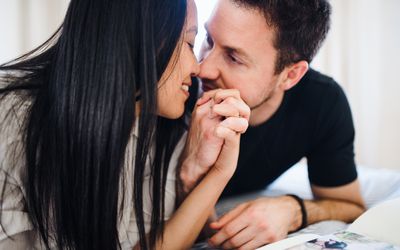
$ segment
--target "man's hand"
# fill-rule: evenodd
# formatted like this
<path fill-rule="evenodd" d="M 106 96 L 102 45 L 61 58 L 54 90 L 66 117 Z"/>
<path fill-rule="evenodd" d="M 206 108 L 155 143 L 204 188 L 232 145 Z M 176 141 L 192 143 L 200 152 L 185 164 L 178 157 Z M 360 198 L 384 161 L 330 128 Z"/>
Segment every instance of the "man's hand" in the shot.
<path fill-rule="evenodd" d="M 271 198 L 262 197 L 256 200 L 244 203 L 240 205 L 223 216 L 217 221 L 210 224 L 210 227 L 218 231 L 214 236 L 210 238 L 209 243 L 214 246 L 218 246 L 227 249 L 254 249 L 260 246 L 280 240 L 286 237 L 288 232 L 296 230 L 301 225 L 301 216 L 300 207 L 296 201 L 292 198 L 287 196 Z"/>
<path fill-rule="evenodd" d="M 302 220 L 301 209 L 297 201 L 291 197 L 286 196 L 271 198 L 260 198 L 256 200 L 244 203 L 240 205 L 220 218 L 217 222 L 211 223 L 210 227 L 219 231 L 210 239 L 210 245 L 221 246 L 226 249 L 234 248 L 243 249 L 253 249 L 285 238 L 288 233 L 299 229 Z M 320 187 L 312 185 L 313 194 L 318 200 L 305 200 L 304 202 L 307 213 L 307 218 L 308 225 L 321 221 L 328 220 L 338 220 L 350 223 L 365 211 L 365 205 L 360 193 L 360 189 L 358 179 L 348 184 L 337 187 Z"/>
<path fill-rule="evenodd" d="M 216 129 L 220 126 L 230 129 L 239 133 L 244 133 L 247 128 L 250 115 L 250 109 L 243 101 L 240 97 L 239 91 L 231 89 L 223 90 L 219 89 L 204 93 L 203 97 L 199 99 L 194 110 L 188 135 L 184 151 L 181 157 L 182 161 L 181 168 L 179 175 L 181 181 L 185 192 L 189 192 L 198 182 L 206 174 L 216 161 L 221 151 L 224 142 L 225 141 L 216 135 Z"/>

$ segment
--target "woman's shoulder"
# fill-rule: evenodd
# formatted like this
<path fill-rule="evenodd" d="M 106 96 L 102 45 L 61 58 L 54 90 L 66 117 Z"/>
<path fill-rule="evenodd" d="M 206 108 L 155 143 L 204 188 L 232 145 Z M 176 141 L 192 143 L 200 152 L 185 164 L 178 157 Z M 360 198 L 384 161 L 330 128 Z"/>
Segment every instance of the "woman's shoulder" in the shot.
<path fill-rule="evenodd" d="M 32 102 L 30 97 L 26 94 L 22 92 L 20 93 L 14 93 L 13 92 L 9 93 L 0 95 L 0 132 L 2 136 L 3 135 L 11 136 L 3 130 L 10 132 L 10 130 L 15 131 L 15 132 L 23 128 L 28 114 L 28 112 Z"/>
<path fill-rule="evenodd" d="M 24 156 L 24 134 L 27 117 L 31 103 L 31 99 L 22 94 L 16 93 L 9 93 L 9 94 L 0 96 L 0 169 L 9 176 L 16 178 L 19 172 L 19 167 L 23 165 Z"/>

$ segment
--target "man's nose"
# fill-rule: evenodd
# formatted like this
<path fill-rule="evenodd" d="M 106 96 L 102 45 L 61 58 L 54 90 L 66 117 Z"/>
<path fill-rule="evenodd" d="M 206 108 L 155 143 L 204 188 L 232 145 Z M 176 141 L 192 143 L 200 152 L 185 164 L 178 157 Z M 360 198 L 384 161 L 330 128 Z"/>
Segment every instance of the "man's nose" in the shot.
<path fill-rule="evenodd" d="M 217 63 L 217 59 L 215 53 L 212 52 L 214 51 L 209 51 L 205 53 L 201 56 L 200 63 L 200 71 L 198 76 L 203 79 L 207 79 L 214 80 L 218 78 L 220 73 L 219 66 Z"/>

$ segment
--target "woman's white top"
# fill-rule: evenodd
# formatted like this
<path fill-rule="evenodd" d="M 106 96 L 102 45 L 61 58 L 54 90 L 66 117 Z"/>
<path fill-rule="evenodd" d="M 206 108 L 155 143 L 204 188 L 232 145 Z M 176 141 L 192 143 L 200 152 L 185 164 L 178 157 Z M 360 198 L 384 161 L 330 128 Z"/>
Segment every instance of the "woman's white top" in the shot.
<path fill-rule="evenodd" d="M 4 187 L 4 199 L 0 201 L 2 208 L 0 232 L 0 249 L 44 249 L 37 232 L 34 231 L 24 205 L 24 201 L 26 197 L 26 193 L 22 184 L 22 176 L 25 172 L 25 158 L 23 154 L 23 135 L 20 131 L 27 112 L 28 104 L 16 107 L 17 99 L 14 95 L 10 95 L 0 102 L 0 190 Z M 119 196 L 120 200 L 124 197 L 124 203 L 122 218 L 118 225 L 119 238 L 123 249 L 132 249 L 134 245 L 138 242 L 139 237 L 134 210 L 133 191 L 133 177 L 135 148 L 138 136 L 138 126 L 135 126 L 127 147 L 125 158 L 125 182 L 119 185 L 125 185 L 125 194 Z M 175 172 L 179 157 L 184 145 L 184 136 L 179 143 L 174 152 L 170 163 L 167 178 L 165 199 L 165 221 L 172 215 L 175 203 Z M 150 230 L 151 214 L 152 207 L 150 185 L 150 168 L 148 164 L 145 170 L 145 174 L 143 186 L 144 198 L 143 210 L 146 233 Z M 21 152 L 16 155 L 15 152 Z M 12 236 L 12 239 L 6 236 Z"/>

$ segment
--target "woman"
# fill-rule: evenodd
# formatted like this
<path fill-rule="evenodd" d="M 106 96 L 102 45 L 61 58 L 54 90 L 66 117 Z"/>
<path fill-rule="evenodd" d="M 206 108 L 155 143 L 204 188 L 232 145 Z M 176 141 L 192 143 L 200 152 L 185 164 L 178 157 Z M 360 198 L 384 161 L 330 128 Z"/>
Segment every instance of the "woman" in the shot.
<path fill-rule="evenodd" d="M 0 149 L 1 217 L 0 249 L 56 248 L 61 249 L 125 249 L 138 248 L 177 249 L 188 248 L 196 238 L 224 187 L 232 175 L 236 166 L 240 135 L 247 127 L 247 121 L 243 121 L 249 114 L 233 107 L 209 117 L 205 115 L 212 105 L 221 105 L 232 96 L 226 95 L 214 102 L 215 93 L 210 93 L 198 102 L 198 108 L 206 119 L 214 120 L 213 135 L 222 140 L 219 157 L 210 171 L 187 197 L 171 217 L 172 206 L 170 189 L 175 156 L 173 151 L 183 131 L 182 117 L 191 76 L 196 75 L 199 69 L 192 50 L 197 28 L 196 12 L 193 0 L 144 0 L 84 1 L 72 0 L 62 26 L 51 39 L 33 52 L 0 67 L 1 82 L 6 84 L 0 91 Z M 226 114 L 237 112 L 233 118 Z M 230 121 L 223 123 L 224 117 Z"/>

